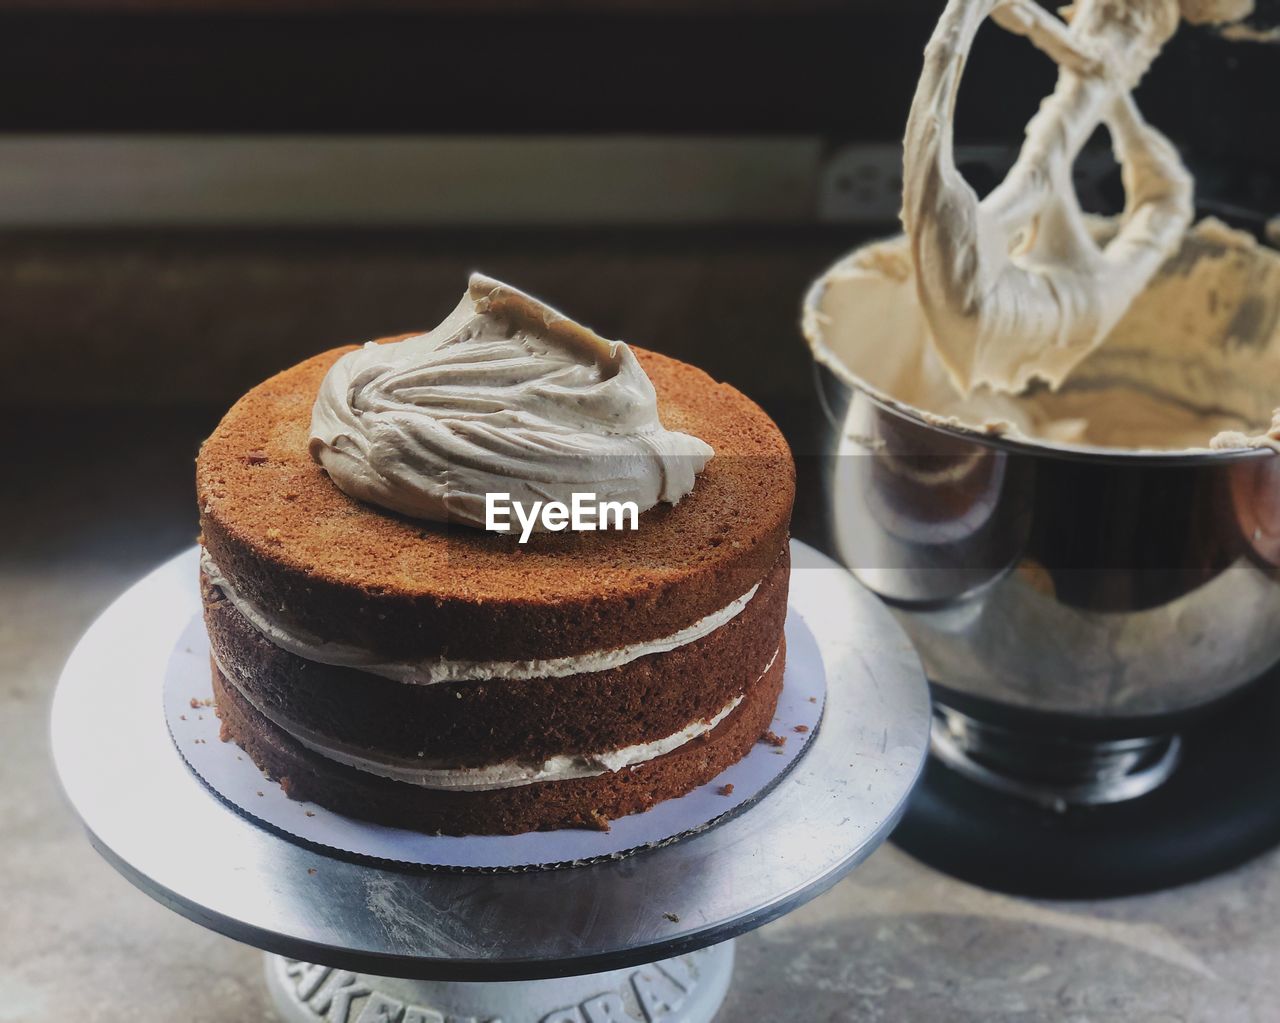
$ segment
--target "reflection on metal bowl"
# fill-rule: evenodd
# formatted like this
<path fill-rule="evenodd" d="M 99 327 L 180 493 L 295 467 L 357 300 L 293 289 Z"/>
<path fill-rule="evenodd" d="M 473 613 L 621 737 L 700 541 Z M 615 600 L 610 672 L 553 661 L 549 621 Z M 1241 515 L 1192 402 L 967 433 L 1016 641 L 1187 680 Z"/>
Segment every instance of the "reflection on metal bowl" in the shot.
<path fill-rule="evenodd" d="M 996 425 L 973 422 L 969 398 L 925 413 L 902 398 L 945 393 L 945 375 L 933 356 L 905 254 L 896 240 L 857 251 L 818 280 L 805 300 L 805 332 L 814 354 L 819 396 L 830 421 L 826 478 L 831 545 L 854 574 L 892 607 L 920 652 L 939 703 L 935 750 L 955 767 L 1043 802 L 1094 803 L 1133 797 L 1168 775 L 1177 752 L 1172 737 L 1179 721 L 1240 690 L 1280 659 L 1280 459 L 1270 447 L 1208 450 L 1209 436 L 1238 414 L 1242 428 L 1280 403 L 1280 259 L 1266 250 L 1216 234 L 1191 237 L 1136 308 L 1129 333 L 1081 364 L 1079 392 L 1034 396 L 1025 409 L 1009 398 L 1009 416 Z M 1219 379 L 1234 401 L 1201 416 L 1211 428 L 1197 451 L 1104 447 L 1088 437 L 1058 440 L 1066 409 L 1088 411 L 1090 391 L 1123 410 L 1123 391 L 1143 391 L 1136 427 L 1149 439 L 1151 409 L 1166 404 L 1195 423 L 1190 398 Z M 1165 363 L 1154 381 L 1124 376 L 1144 363 L 1139 333 L 1160 319 L 1155 303 L 1186 302 L 1189 288 L 1210 288 L 1214 315 L 1199 338 L 1178 336 L 1150 356 Z M 1200 364 L 1193 341 L 1213 356 Z"/>

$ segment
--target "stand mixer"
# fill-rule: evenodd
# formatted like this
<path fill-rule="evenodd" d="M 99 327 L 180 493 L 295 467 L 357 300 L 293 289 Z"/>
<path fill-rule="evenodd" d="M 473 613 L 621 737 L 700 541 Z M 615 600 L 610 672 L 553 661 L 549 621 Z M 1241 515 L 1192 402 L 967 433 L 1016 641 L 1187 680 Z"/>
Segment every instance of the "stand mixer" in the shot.
<path fill-rule="evenodd" d="M 936 699 L 930 767 L 895 840 L 923 860 L 990 887 L 1044 895 L 1089 896 L 1162 888 L 1233 865 L 1280 840 L 1280 814 L 1266 781 L 1280 763 L 1269 733 L 1279 707 L 1267 673 L 1280 657 L 1280 475 L 1269 425 L 1280 396 L 1280 256 L 1212 220 L 1191 228 L 1190 180 L 1169 143 L 1143 121 L 1128 91 L 1178 23 L 1177 3 L 1079 4 L 1068 25 L 1031 4 L 954 0 L 944 12 L 927 53 L 904 144 L 904 236 L 857 249 L 816 281 L 804 304 L 804 326 L 830 427 L 826 479 L 832 548 L 860 580 L 890 606 L 922 656 Z M 965 55 L 979 25 L 987 15 L 1031 40 L 1061 65 L 1058 88 L 1028 127 L 1027 141 L 1008 178 L 981 202 L 954 168 L 950 125 Z M 1126 186 L 1126 210 L 1113 219 L 1085 217 L 1071 187 L 1070 164 L 1100 122 L 1109 127 Z M 1195 7 L 1183 4 L 1182 17 L 1204 21 L 1243 13 Z"/>

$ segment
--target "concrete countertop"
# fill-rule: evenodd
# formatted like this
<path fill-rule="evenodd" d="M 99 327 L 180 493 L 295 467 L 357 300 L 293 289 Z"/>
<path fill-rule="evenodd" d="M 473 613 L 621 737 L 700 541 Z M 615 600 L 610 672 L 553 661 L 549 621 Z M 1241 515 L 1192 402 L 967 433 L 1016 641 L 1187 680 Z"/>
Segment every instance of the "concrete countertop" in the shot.
<path fill-rule="evenodd" d="M 196 537 L 190 480 L 195 441 L 212 423 L 211 415 L 171 414 L 161 422 L 137 415 L 32 427 L 34 412 L 0 416 L 11 458 L 0 516 L 0 821 L 0 1021 L 215 1021 L 273 1019 L 261 977 L 261 954 L 198 927 L 138 893 L 95 854 L 63 799 L 52 772 L 47 735 L 48 706 L 61 664 L 83 629 L 127 585 Z M 1220 878 L 1157 895 L 1103 902 L 1045 903 L 991 894 L 940 875 L 887 845 L 832 892 L 740 941 L 735 983 L 720 1018 L 794 1020 L 1100 1021 L 1273 1020 L 1280 1001 L 1280 853 L 1272 853 Z"/>

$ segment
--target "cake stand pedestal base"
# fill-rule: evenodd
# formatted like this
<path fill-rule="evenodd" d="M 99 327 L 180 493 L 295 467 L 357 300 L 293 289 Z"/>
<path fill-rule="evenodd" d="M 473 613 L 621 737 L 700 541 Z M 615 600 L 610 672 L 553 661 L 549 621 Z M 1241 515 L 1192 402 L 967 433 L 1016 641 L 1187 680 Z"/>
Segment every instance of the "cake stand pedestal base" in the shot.
<path fill-rule="evenodd" d="M 498 982 L 466 982 L 405 980 L 368 975 L 271 955 L 266 956 L 266 981 L 275 1005 L 284 1023 L 514 1023 L 709 1023 L 723 1002 L 729 986 L 734 960 L 733 941 L 726 942 L 649 965 L 581 976 L 541 980 Z"/>

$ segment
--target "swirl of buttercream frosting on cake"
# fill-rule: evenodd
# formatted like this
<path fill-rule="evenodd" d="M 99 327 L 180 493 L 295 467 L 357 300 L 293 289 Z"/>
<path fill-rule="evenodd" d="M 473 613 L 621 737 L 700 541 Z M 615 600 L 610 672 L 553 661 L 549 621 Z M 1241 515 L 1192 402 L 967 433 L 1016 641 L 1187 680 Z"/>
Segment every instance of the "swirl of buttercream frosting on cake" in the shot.
<path fill-rule="evenodd" d="M 665 429 L 659 419 L 654 387 L 627 344 L 602 338 L 528 295 L 476 273 L 458 307 L 434 331 L 397 342 L 368 344 L 339 358 L 325 376 L 313 409 L 309 450 L 341 490 L 353 497 L 414 518 L 485 527 L 487 493 L 504 493 L 524 506 L 552 500 L 570 504 L 574 493 L 594 494 L 597 501 L 634 501 L 641 513 L 660 502 L 675 503 L 692 490 L 697 476 L 714 452 L 696 437 Z"/>

